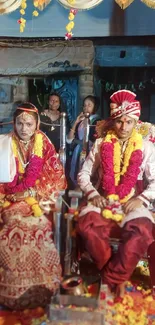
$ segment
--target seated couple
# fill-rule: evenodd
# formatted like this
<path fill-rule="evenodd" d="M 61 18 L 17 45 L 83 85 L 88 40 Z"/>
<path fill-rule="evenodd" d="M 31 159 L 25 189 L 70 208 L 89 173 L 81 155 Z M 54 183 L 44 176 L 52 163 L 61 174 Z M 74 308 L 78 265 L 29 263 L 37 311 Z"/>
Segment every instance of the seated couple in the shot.
<path fill-rule="evenodd" d="M 135 100 L 136 95 L 129 91 L 125 90 L 121 90 L 116 92 L 110 97 L 111 101 L 110 108 L 110 118 L 106 127 L 106 132 L 102 138 L 97 139 L 88 156 L 78 176 L 78 183 L 84 194 L 87 202 L 81 206 L 78 220 L 77 231 L 82 238 L 86 249 L 93 259 L 101 275 L 103 283 L 108 284 L 110 291 L 119 291 L 125 281 L 129 280 L 138 262 L 144 255 L 147 251 L 149 246 L 154 240 L 152 232 L 153 228 L 154 220 L 150 210 L 151 204 L 155 199 L 155 148 L 151 142 L 143 139 L 141 134 L 136 131 L 136 127 L 140 114 L 141 107 L 139 101 Z M 112 254 L 110 243 L 110 237 L 116 237 L 118 233 L 121 239 L 117 253 Z"/>

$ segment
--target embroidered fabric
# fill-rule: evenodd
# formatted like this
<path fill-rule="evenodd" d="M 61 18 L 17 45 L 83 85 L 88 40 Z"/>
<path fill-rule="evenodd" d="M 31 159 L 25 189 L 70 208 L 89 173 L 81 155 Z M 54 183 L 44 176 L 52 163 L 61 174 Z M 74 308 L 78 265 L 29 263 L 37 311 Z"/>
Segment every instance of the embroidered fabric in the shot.
<path fill-rule="evenodd" d="M 39 305 L 45 306 L 50 300 L 51 295 L 55 293 L 58 287 L 61 276 L 61 267 L 58 254 L 52 239 L 52 225 L 44 211 L 40 217 L 34 217 L 33 205 L 28 204 L 25 197 L 19 201 L 14 202 L 7 199 L 5 202 L 5 194 L 14 195 L 14 189 L 19 190 L 25 178 L 24 187 L 27 192 L 36 193 L 38 203 L 42 200 L 48 200 L 50 195 L 66 188 L 66 181 L 63 168 L 57 157 L 54 147 L 46 136 L 40 131 L 35 131 L 39 134 L 41 134 L 43 138 L 43 156 L 38 158 L 44 161 L 38 175 L 37 171 L 37 167 L 35 163 L 36 170 L 33 170 L 32 175 L 28 175 L 27 182 L 25 174 L 28 173 L 29 164 L 26 166 L 26 162 L 30 161 L 34 151 L 34 137 L 31 140 L 27 151 L 22 143 L 17 139 L 19 153 L 17 154 L 16 161 L 17 171 L 12 183 L 0 184 L 0 215 L 3 222 L 0 231 L 0 239 L 1 243 L 0 252 L 0 303 L 14 309 L 29 308 L 33 308 Z M 20 158 L 20 154 L 24 162 L 23 168 L 23 173 L 19 173 Z M 34 186 L 30 185 L 33 178 L 35 179 Z M 33 176 L 37 175 L 37 179 Z M 15 136 L 13 132 L 12 136 Z"/>

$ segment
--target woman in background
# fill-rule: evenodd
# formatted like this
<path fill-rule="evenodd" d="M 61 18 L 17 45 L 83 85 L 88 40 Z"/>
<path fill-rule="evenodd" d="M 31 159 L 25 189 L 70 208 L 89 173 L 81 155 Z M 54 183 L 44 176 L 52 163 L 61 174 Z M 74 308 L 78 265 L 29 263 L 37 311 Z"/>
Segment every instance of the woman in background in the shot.
<path fill-rule="evenodd" d="M 89 119 L 90 123 L 89 140 L 89 151 L 91 147 L 96 138 L 95 137 L 95 128 L 96 124 L 100 119 L 98 114 L 96 113 L 99 107 L 99 101 L 97 97 L 90 95 L 83 99 L 83 110 L 76 119 L 68 135 L 67 136 L 67 143 L 72 145 L 71 146 L 75 149 L 73 149 L 73 153 L 71 161 L 70 176 L 71 180 L 75 187 L 77 184 L 77 175 L 79 171 L 79 165 L 80 155 L 82 151 L 83 147 L 84 129 L 84 125 L 85 113 L 89 113 L 90 115 Z"/>
<path fill-rule="evenodd" d="M 41 121 L 41 129 L 48 137 L 54 145 L 57 152 L 58 154 L 60 147 L 60 116 L 62 107 L 62 103 L 61 98 L 59 94 L 55 92 L 52 92 L 49 96 L 48 105 L 48 109 L 45 109 L 44 112 L 42 112 L 40 117 Z M 66 117 L 66 126 L 68 129 L 68 120 Z"/>
<path fill-rule="evenodd" d="M 30 103 L 24 103 L 16 108 L 14 115 L 14 131 L 6 136 L 11 139 L 12 153 L 16 163 L 16 172 L 12 182 L 0 184 L 0 214 L 2 223 L 0 233 L 0 303 L 14 309 L 25 308 L 29 307 L 33 308 L 38 305 L 44 305 L 48 303 L 52 294 L 56 293 L 61 277 L 61 268 L 58 254 L 52 239 L 52 225 L 49 217 L 46 213 L 46 202 L 50 200 L 51 204 L 55 203 L 55 198 L 59 191 L 66 188 L 66 180 L 62 166 L 59 161 L 54 147 L 46 136 L 42 132 L 38 130 L 39 122 L 38 109 Z"/>

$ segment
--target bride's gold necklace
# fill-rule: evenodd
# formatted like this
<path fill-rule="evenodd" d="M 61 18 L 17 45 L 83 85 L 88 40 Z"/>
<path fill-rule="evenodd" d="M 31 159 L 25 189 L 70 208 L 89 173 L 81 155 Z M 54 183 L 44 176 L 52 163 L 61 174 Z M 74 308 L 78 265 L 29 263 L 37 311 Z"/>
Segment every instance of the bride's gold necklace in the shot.
<path fill-rule="evenodd" d="M 24 170 L 26 168 L 29 163 L 29 161 L 25 163 L 24 164 L 24 160 L 21 154 L 20 149 L 18 151 L 18 156 L 21 164 Z M 24 141 L 25 140 L 20 140 L 20 141 L 24 146 L 24 148 L 27 152 L 30 142 L 30 140 Z"/>
<path fill-rule="evenodd" d="M 20 140 L 20 141 L 24 146 L 25 150 L 29 150 L 28 149 L 30 143 L 30 140 L 24 141 L 25 140 Z"/>

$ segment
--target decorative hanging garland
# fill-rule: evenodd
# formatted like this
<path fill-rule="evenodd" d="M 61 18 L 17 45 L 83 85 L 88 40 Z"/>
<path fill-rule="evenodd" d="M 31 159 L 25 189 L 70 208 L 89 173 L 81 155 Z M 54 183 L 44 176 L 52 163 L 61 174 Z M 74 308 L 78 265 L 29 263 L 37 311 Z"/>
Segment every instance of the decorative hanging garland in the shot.
<path fill-rule="evenodd" d="M 20 31 L 21 33 L 25 31 L 24 30 L 26 25 L 26 19 L 23 18 L 23 17 L 25 14 L 26 13 L 25 10 L 27 7 L 27 5 L 26 0 L 22 0 L 20 8 L 21 7 L 20 11 L 21 17 L 18 21 L 17 21 L 20 26 Z"/>
<path fill-rule="evenodd" d="M 74 27 L 74 20 L 76 13 L 77 15 L 78 10 L 76 9 L 72 9 L 69 11 L 69 15 L 68 16 L 69 22 L 66 26 L 67 33 L 65 34 L 65 38 L 66 40 L 70 40 L 71 39 L 73 35 L 72 31 Z"/>
<path fill-rule="evenodd" d="M 66 32 L 65 37 L 66 41 L 71 39 L 73 35 L 72 31 L 74 27 L 74 22 L 75 14 L 76 16 L 78 10 L 87 10 L 92 9 L 100 4 L 104 0 L 57 0 L 61 5 L 67 9 L 70 9 L 68 17 L 69 21 L 67 25 L 66 24 L 66 28 L 67 34 Z M 26 24 L 26 19 L 22 16 L 25 16 L 25 10 L 27 7 L 27 0 L 0 0 L 0 14 L 5 14 L 11 12 L 15 10 L 19 7 L 21 7 L 20 12 L 21 16 L 19 20 L 17 21 L 20 26 L 20 32 L 24 32 L 24 31 Z M 41 11 L 52 1 L 50 0 L 32 0 L 33 6 L 34 4 L 34 9 L 32 13 L 32 16 L 37 17 L 39 14 L 38 10 Z M 122 9 L 126 9 L 134 0 L 114 0 L 121 8 Z M 155 0 L 139 0 L 141 1 L 150 8 L 155 9 Z"/>
<path fill-rule="evenodd" d="M 51 1 L 52 0 L 32 0 L 33 2 L 34 7 L 34 11 L 32 12 L 32 16 L 37 17 L 39 14 L 38 10 L 42 11 Z M 20 32 L 24 32 L 24 31 L 26 24 L 26 19 L 22 17 L 25 16 L 26 12 L 25 10 L 27 7 L 27 0 L 23 0 L 19 1 L 21 2 L 21 7 L 20 5 L 21 9 L 20 10 L 21 18 L 17 21 L 20 25 Z"/>

